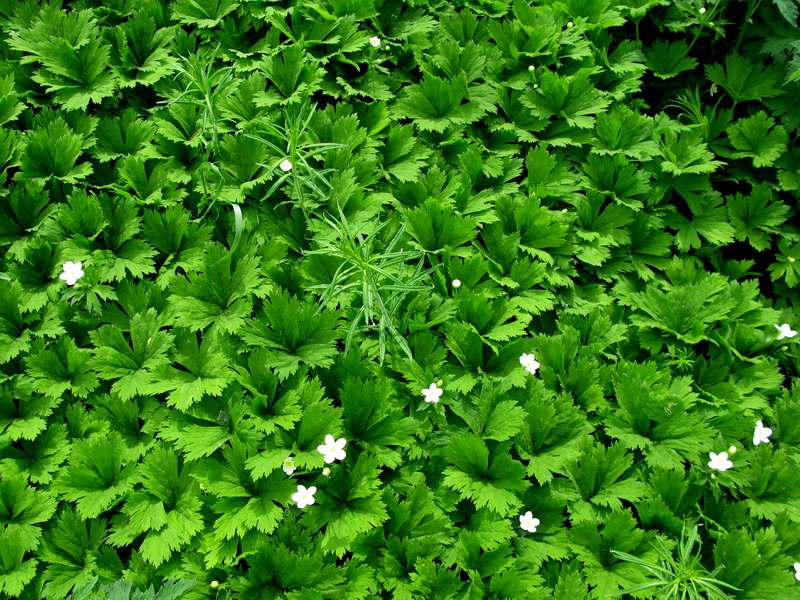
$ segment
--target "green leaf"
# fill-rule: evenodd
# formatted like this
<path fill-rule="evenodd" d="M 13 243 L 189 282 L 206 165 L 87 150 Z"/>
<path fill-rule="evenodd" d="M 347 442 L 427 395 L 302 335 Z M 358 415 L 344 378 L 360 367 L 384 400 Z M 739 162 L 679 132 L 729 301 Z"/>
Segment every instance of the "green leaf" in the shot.
<path fill-rule="evenodd" d="M 726 205 L 727 213 L 736 235 L 736 239 L 740 241 L 748 241 L 755 250 L 762 251 L 770 247 L 772 235 L 779 235 L 780 231 L 779 227 L 785 222 L 789 214 L 789 208 L 782 202 L 774 198 L 774 194 L 767 183 L 761 183 L 752 187 L 750 195 L 746 196 L 740 192 L 726 198 Z"/>
<path fill-rule="evenodd" d="M 444 471 L 444 485 L 456 490 L 466 498 L 471 499 L 477 508 L 487 507 L 500 515 L 507 516 L 520 508 L 521 504 L 515 492 L 525 490 L 530 484 L 524 479 L 525 471 L 524 466 L 512 458 L 506 452 L 511 443 L 494 444 L 494 450 L 490 451 L 485 442 L 473 434 L 459 434 L 452 437 L 445 452 L 446 457 L 450 464 Z"/>
<path fill-rule="evenodd" d="M 681 40 L 674 42 L 669 42 L 661 40 L 656 40 L 653 44 L 646 52 L 646 64 L 656 77 L 663 79 L 670 79 L 685 71 L 693 70 L 697 65 L 697 60 L 693 57 L 688 55 L 689 47 L 685 41 Z"/>
<path fill-rule="evenodd" d="M 96 388 L 98 384 L 97 378 L 89 368 L 91 357 L 91 350 L 78 348 L 70 336 L 62 336 L 47 350 L 41 350 L 29 356 L 26 361 L 27 365 L 27 372 L 37 384 L 38 391 L 52 398 L 59 398 L 67 389 L 78 398 L 86 398 L 90 392 Z"/>
<path fill-rule="evenodd" d="M 333 364 L 333 359 L 337 352 L 336 348 L 338 316 L 335 312 L 328 311 L 318 314 L 314 304 L 301 301 L 287 292 L 279 291 L 266 301 L 262 309 L 256 316 L 241 332 L 241 337 L 247 344 L 269 349 L 266 365 L 276 370 L 279 378 L 283 379 L 296 372 L 302 363 L 312 367 L 327 367 Z"/>
<path fill-rule="evenodd" d="M 101 379 L 116 380 L 111 389 L 123 399 L 133 398 L 137 394 L 146 393 L 149 386 L 153 381 L 153 372 L 170 363 L 168 355 L 174 335 L 162 329 L 164 321 L 152 307 L 145 312 L 133 315 L 130 322 L 130 330 L 127 337 L 117 326 L 105 325 L 89 334 L 95 346 L 94 352 L 95 360 L 93 367 Z"/>
<path fill-rule="evenodd" d="M 727 131 L 732 145 L 737 152 L 733 153 L 733 158 L 752 158 L 754 167 L 772 166 L 775 162 L 787 148 L 789 137 L 785 129 L 780 125 L 775 126 L 775 120 L 768 116 L 766 112 L 760 111 L 751 117 L 740 119 L 728 127 Z"/>
<path fill-rule="evenodd" d="M 78 440 L 74 443 L 67 467 L 62 470 L 53 488 L 69 501 L 74 501 L 80 518 L 89 519 L 94 518 L 110 508 L 123 496 L 130 492 L 138 479 L 135 453 L 127 448 L 120 434 L 115 431 L 110 433 L 97 433 L 84 440 Z"/>
<path fill-rule="evenodd" d="M 765 67 L 759 64 L 755 64 L 739 54 L 733 53 L 726 56 L 724 68 L 720 63 L 705 66 L 706 77 L 714 83 L 725 89 L 731 96 L 735 102 L 741 102 L 753 100 L 762 101 L 766 98 L 776 97 L 784 92 L 778 87 L 779 77 L 778 70 L 770 66 Z"/>

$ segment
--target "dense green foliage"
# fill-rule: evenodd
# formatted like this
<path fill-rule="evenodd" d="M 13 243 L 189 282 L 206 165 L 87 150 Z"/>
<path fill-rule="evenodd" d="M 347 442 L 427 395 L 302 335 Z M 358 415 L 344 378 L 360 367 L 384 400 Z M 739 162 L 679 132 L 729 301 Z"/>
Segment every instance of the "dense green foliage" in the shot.
<path fill-rule="evenodd" d="M 598 599 L 614 596 L 673 598 L 701 578 L 717 598 L 788 600 L 800 597 L 793 566 L 800 558 L 800 337 L 790 337 L 800 315 L 800 34 L 796 0 L 365 0 L 78 0 L 71 3 L 26 1 L 0 3 L 0 479 L 0 598 L 232 598 L 245 600 Z"/>

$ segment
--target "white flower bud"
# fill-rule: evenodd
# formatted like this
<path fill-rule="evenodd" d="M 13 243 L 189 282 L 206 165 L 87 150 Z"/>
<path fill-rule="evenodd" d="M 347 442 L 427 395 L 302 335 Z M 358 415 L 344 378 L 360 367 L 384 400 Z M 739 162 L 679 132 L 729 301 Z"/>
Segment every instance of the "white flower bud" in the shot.
<path fill-rule="evenodd" d="M 280 164 L 279 166 L 282 171 L 287 172 L 292 169 L 292 163 L 288 159 L 284 159 Z"/>
<path fill-rule="evenodd" d="M 215 580 L 211 582 L 210 585 L 211 588 L 216 588 L 219 586 L 219 582 Z"/>
<path fill-rule="evenodd" d="M 567 23 L 567 27 L 570 28 L 574 26 L 573 21 L 572 23 L 571 21 Z"/>
<path fill-rule="evenodd" d="M 705 7 L 701 7 L 699 10 L 700 15 L 705 14 L 706 10 L 706 8 Z"/>
<path fill-rule="evenodd" d="M 528 70 L 532 72 L 535 70 L 535 66 L 534 65 L 530 65 L 529 67 L 528 65 Z"/>
<path fill-rule="evenodd" d="M 381 44 L 381 40 L 379 37 L 375 36 L 374 37 L 370 37 L 369 40 L 370 45 L 376 48 L 380 46 Z"/>
<path fill-rule="evenodd" d="M 738 451 L 737 450 L 736 446 L 730 446 L 729 448 L 729 452 L 730 454 L 734 454 Z"/>
<path fill-rule="evenodd" d="M 462 283 L 459 279 L 454 279 L 452 282 L 452 286 L 455 288 L 457 288 L 461 287 Z"/>
<path fill-rule="evenodd" d="M 322 473 L 325 477 L 330 476 L 331 470 L 329 467 L 324 467 Z"/>

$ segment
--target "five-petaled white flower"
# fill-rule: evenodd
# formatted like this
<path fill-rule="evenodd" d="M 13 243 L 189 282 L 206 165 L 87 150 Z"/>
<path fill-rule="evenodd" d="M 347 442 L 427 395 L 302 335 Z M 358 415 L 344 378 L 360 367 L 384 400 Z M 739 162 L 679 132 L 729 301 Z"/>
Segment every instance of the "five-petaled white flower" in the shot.
<path fill-rule="evenodd" d="M 793 337 L 797 335 L 797 331 L 792 330 L 789 324 L 785 324 L 781 325 L 773 325 L 779 332 L 778 340 L 781 340 L 785 338 L 789 338 Z M 77 264 L 80 265 L 80 263 Z"/>
<path fill-rule="evenodd" d="M 296 502 L 298 508 L 305 508 L 305 507 L 315 503 L 314 495 L 318 489 L 314 486 L 307 488 L 302 485 L 297 485 L 297 492 L 292 495 L 292 501 Z"/>
<path fill-rule="evenodd" d="M 794 563 L 794 568 L 796 572 L 795 574 L 795 578 L 799 581 L 800 581 L 800 562 L 796 563 Z"/>
<path fill-rule="evenodd" d="M 708 466 L 712 469 L 723 471 L 731 468 L 733 464 L 728 458 L 728 452 L 723 452 L 716 454 L 710 451 L 709 456 L 712 459 L 708 462 Z"/>
<path fill-rule="evenodd" d="M 764 443 L 770 443 L 769 436 L 773 435 L 772 429 L 763 426 L 762 420 L 758 420 L 756 424 L 753 437 L 753 444 L 758 445 L 763 442 Z"/>
<path fill-rule="evenodd" d="M 370 45 L 376 48 L 380 46 L 381 44 L 381 40 L 378 36 L 374 36 L 369 38 L 369 41 Z"/>
<path fill-rule="evenodd" d="M 527 354 L 523 353 L 519 359 L 521 365 L 525 367 L 525 370 L 534 375 L 540 366 L 540 363 L 535 360 L 535 354 Z"/>
<path fill-rule="evenodd" d="M 536 528 L 540 525 L 540 520 L 537 518 L 533 518 L 531 511 L 527 511 L 525 514 L 520 516 L 520 524 L 521 528 L 527 531 L 532 532 L 536 532 Z"/>
<path fill-rule="evenodd" d="M 77 262 L 67 261 L 63 266 L 63 271 L 59 278 L 65 281 L 69 285 L 74 285 L 78 279 L 79 279 L 84 275 L 84 271 L 82 269 L 82 262 Z"/>
<path fill-rule="evenodd" d="M 442 395 L 443 391 L 442 389 L 438 387 L 436 383 L 432 383 L 429 388 L 421 390 L 421 392 L 425 398 L 425 402 L 432 402 L 437 403 Z"/>
<path fill-rule="evenodd" d="M 287 475 L 291 475 L 296 469 L 296 466 L 293 459 L 293 456 L 289 456 L 284 460 L 282 468 Z"/>
<path fill-rule="evenodd" d="M 286 159 L 284 159 L 280 164 L 279 166 L 282 171 L 287 172 L 291 170 L 293 165 L 292 164 L 290 160 Z"/>
<path fill-rule="evenodd" d="M 325 443 L 317 447 L 318 452 L 324 455 L 324 461 L 329 464 L 337 460 L 342 460 L 346 457 L 346 453 L 343 449 L 347 443 L 344 437 L 337 440 L 336 441 L 332 435 L 328 434 L 325 438 Z"/>

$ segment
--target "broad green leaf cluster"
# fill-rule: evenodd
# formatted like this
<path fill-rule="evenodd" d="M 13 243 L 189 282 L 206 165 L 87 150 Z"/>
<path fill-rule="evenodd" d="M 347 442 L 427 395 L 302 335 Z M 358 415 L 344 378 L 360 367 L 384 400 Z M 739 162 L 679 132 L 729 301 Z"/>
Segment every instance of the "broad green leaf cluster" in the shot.
<path fill-rule="evenodd" d="M 800 104 L 800 35 L 797 0 L 97 0 L 24 0 L 0 4 L 0 598 L 27 600 L 158 598 L 270 600 L 600 600 L 608 597 L 785 600 L 800 598 L 800 352 Z M 328 438 L 346 441 L 326 462 L 320 449 Z"/>

